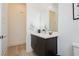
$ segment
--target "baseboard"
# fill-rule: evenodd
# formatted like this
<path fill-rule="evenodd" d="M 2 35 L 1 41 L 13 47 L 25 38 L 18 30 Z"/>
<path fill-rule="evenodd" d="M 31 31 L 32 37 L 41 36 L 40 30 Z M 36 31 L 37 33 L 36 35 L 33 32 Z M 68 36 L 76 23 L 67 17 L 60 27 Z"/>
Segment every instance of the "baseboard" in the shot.
<path fill-rule="evenodd" d="M 14 46 L 26 43 L 26 41 L 18 40 L 20 41 L 14 41 L 16 42 L 13 41 L 9 41 L 8 43 L 8 47 L 13 46 Z"/>
<path fill-rule="evenodd" d="M 16 44 L 8 45 L 8 47 L 20 45 L 25 44 L 27 43 L 18 43 L 20 44 Z"/>

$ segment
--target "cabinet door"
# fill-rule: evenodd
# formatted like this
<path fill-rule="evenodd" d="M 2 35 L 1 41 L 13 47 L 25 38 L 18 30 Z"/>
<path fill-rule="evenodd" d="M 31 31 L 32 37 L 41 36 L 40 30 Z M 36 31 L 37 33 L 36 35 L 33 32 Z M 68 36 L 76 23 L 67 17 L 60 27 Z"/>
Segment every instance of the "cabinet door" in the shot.
<path fill-rule="evenodd" d="M 46 50 L 45 45 L 45 40 L 43 38 L 39 38 L 37 42 L 39 43 L 37 43 L 38 45 L 38 51 L 40 56 L 45 56 L 45 48 Z"/>
<path fill-rule="evenodd" d="M 37 40 L 36 36 L 32 35 L 31 36 L 31 46 L 34 50 L 37 45 Z"/>
<path fill-rule="evenodd" d="M 38 55 L 40 56 L 44 56 L 45 54 L 45 43 L 44 39 L 36 36 L 32 35 L 31 44 L 32 47 L 34 52 Z"/>
<path fill-rule="evenodd" d="M 57 53 L 57 37 L 52 38 L 48 39 L 46 45 L 47 43 L 47 49 L 46 54 L 52 56 L 50 55 L 54 55 L 54 57 Z"/>

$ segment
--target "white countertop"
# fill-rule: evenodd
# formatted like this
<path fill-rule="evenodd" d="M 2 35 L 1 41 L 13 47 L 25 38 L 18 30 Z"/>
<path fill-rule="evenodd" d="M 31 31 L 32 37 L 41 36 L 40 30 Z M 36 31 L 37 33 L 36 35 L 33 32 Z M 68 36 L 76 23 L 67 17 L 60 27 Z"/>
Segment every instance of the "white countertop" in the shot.
<path fill-rule="evenodd" d="M 60 34 L 58 32 L 54 32 L 50 35 L 47 33 L 39 33 L 31 32 L 31 34 L 37 36 L 45 39 L 50 38 L 56 37 Z"/>

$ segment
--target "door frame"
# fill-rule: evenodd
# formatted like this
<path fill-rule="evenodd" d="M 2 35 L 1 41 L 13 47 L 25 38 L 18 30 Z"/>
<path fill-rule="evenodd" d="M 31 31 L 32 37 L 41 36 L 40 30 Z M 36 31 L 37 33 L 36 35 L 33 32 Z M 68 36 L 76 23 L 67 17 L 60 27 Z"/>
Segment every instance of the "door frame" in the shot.
<path fill-rule="evenodd" d="M 2 20 L 1 15 L 2 4 L 0 2 L 0 37 L 2 36 L 1 27 L 2 29 L 1 23 L 1 18 Z M 0 38 L 0 57 L 2 54 L 2 38 Z"/>
<path fill-rule="evenodd" d="M 8 22 L 7 21 L 8 21 L 8 16 L 7 16 L 8 8 L 7 8 L 8 7 L 8 4 L 7 3 L 0 3 L 0 36 L 1 36 L 1 39 L 0 39 L 0 56 L 3 56 L 7 54 L 8 28 L 7 26 L 8 25 Z M 4 31 L 3 29 L 5 29 Z M 4 25 L 3 25 L 4 24 Z M 5 25 L 6 25 L 6 26 Z M 4 26 L 4 27 L 3 27 Z M 5 44 L 4 44 L 5 43 Z"/>

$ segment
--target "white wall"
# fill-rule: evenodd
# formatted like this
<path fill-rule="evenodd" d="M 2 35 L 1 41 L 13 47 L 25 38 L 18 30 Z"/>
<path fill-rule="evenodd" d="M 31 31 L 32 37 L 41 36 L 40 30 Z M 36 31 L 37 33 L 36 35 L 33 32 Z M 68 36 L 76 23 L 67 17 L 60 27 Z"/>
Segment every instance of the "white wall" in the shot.
<path fill-rule="evenodd" d="M 9 12 L 8 16 L 9 14 L 8 18 L 9 16 L 9 22 L 8 27 L 9 25 L 8 29 L 9 35 L 8 45 L 10 46 L 13 46 L 21 44 L 25 44 L 26 42 L 26 5 L 24 4 L 20 4 L 14 3 L 16 4 L 9 4 L 8 6 Z"/>
<path fill-rule="evenodd" d="M 60 3 L 59 5 L 59 9 L 58 13 L 59 11 L 58 20 L 58 31 L 60 34 L 60 36 L 58 38 L 58 54 L 61 55 L 72 55 L 72 42 L 79 42 L 79 20 L 73 20 L 73 15 L 72 11 L 73 13 L 72 8 L 72 4 L 70 3 L 62 3 L 64 4 Z"/>

